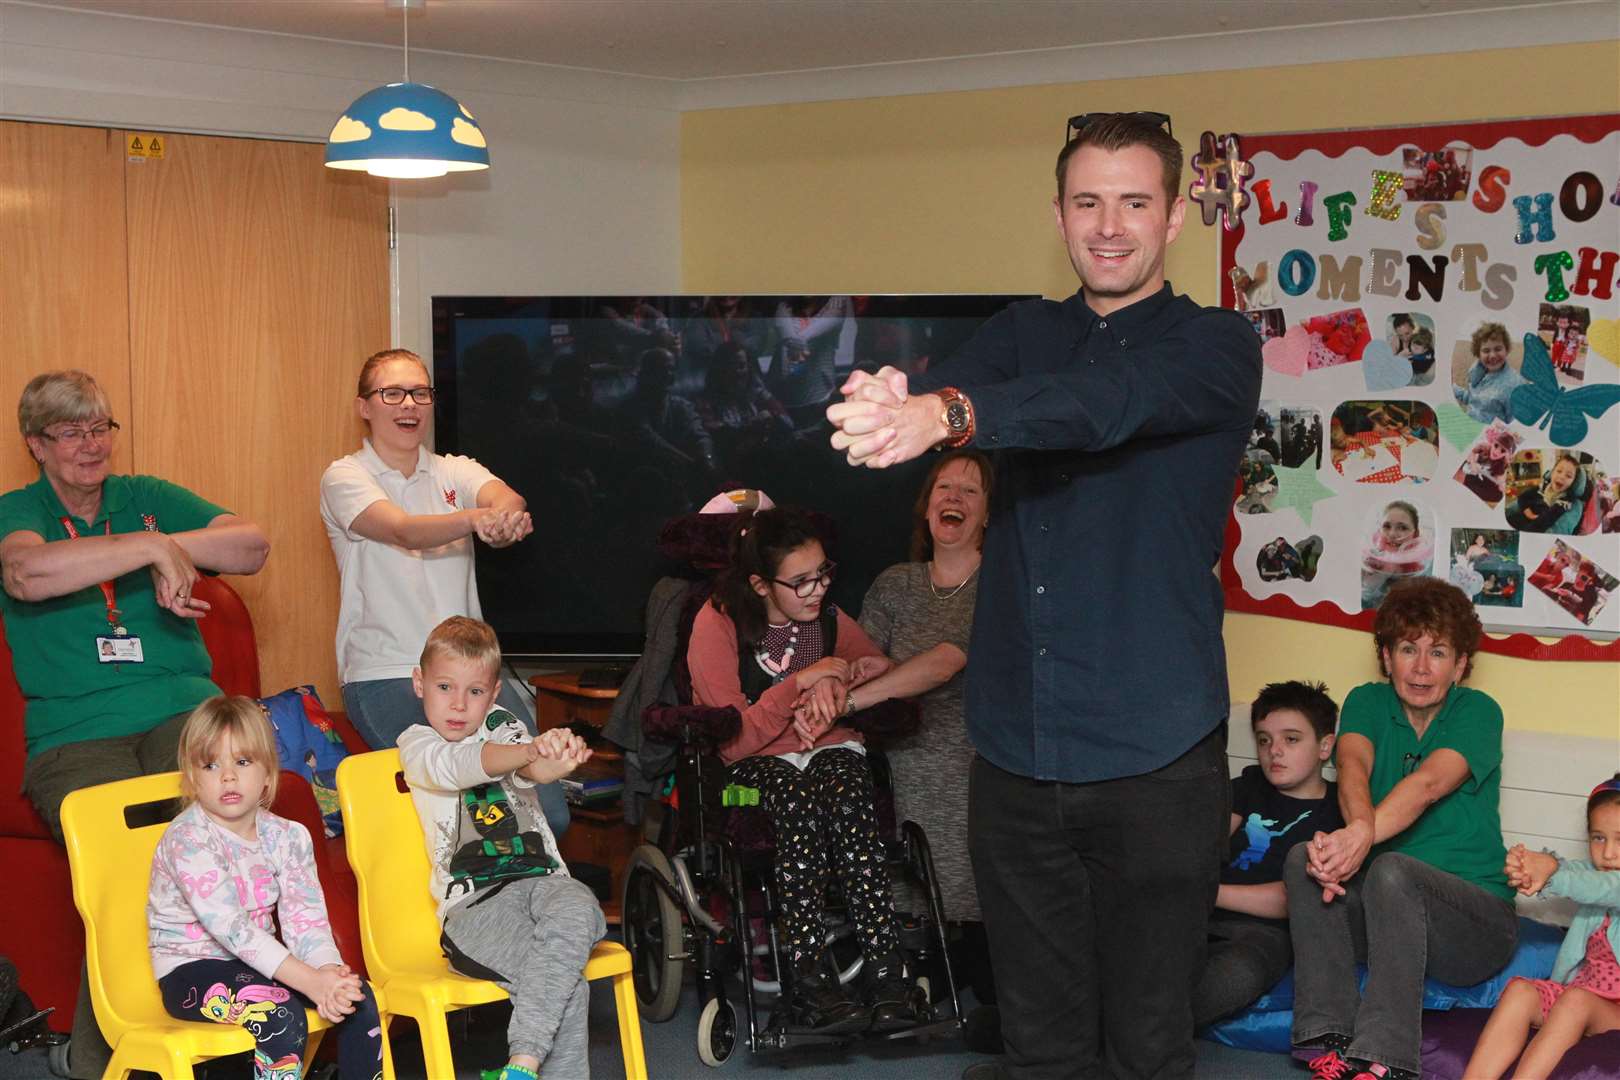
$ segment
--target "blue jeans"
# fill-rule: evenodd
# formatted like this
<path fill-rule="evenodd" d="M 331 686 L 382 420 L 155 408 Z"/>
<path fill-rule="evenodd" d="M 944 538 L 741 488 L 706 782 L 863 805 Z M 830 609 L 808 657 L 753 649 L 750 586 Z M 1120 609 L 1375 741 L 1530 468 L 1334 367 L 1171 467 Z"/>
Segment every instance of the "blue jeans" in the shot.
<path fill-rule="evenodd" d="M 344 706 L 350 720 L 360 735 L 373 750 L 395 747 L 399 735 L 410 725 L 427 723 L 421 701 L 415 694 L 411 678 L 354 681 L 341 686 Z M 571 815 L 560 784 L 554 782 L 536 786 L 540 807 L 554 836 L 560 840 L 570 823 Z M 532 711 L 519 694 L 503 679 L 496 704 L 515 714 L 533 734 L 534 726 Z"/>

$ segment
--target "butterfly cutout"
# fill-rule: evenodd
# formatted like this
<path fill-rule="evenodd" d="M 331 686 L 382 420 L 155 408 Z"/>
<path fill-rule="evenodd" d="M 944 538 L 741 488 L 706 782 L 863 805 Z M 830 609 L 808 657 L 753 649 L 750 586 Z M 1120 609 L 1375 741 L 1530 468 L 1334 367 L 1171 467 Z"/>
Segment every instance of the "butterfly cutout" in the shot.
<path fill-rule="evenodd" d="M 1569 391 L 1559 386 L 1547 347 L 1538 334 L 1531 333 L 1524 336 L 1524 356 L 1520 373 L 1529 381 L 1512 392 L 1511 403 L 1513 419 L 1523 424 L 1550 430 L 1548 435 L 1554 444 L 1565 447 L 1576 445 L 1586 438 L 1588 428 L 1587 417 L 1597 418 L 1620 401 L 1620 384 L 1591 385 Z"/>

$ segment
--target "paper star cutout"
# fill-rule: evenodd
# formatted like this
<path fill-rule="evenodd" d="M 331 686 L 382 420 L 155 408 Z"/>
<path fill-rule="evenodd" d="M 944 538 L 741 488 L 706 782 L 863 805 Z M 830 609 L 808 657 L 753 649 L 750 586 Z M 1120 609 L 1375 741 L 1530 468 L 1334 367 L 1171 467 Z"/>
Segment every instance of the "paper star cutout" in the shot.
<path fill-rule="evenodd" d="M 1316 502 L 1336 497 L 1337 492 L 1321 483 L 1313 463 L 1294 468 L 1273 466 L 1279 488 L 1272 504 L 1272 512 L 1293 508 L 1307 526 L 1311 523 L 1313 507 Z"/>
<path fill-rule="evenodd" d="M 1447 442 L 1460 452 L 1467 452 L 1484 429 L 1485 425 L 1475 420 L 1454 403 L 1447 403 L 1435 407 L 1437 423 L 1441 434 Z"/>
<path fill-rule="evenodd" d="M 1600 356 L 1620 367 L 1620 320 L 1599 319 L 1592 322 L 1586 334 L 1590 353 Z"/>

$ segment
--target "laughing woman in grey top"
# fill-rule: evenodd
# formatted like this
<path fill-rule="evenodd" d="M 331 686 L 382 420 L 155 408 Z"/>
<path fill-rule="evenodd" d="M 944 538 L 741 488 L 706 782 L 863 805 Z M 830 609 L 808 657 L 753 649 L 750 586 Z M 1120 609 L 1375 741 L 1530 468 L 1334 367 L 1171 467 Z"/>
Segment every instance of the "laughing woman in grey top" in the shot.
<path fill-rule="evenodd" d="M 922 708 L 922 724 L 915 734 L 885 747 L 892 769 L 897 819 L 916 821 L 927 835 L 948 920 L 959 925 L 962 940 L 961 971 L 983 1005 L 994 1003 L 980 912 L 968 854 L 967 831 L 968 770 L 975 752 L 965 730 L 960 673 L 966 664 L 993 473 L 989 458 L 975 450 L 944 454 L 929 472 L 915 503 L 911 561 L 884 570 L 866 594 L 859 622 L 897 667 L 850 692 L 859 709 L 889 698 L 917 698 Z M 986 1013 L 978 1023 L 970 1022 L 970 1036 L 983 1022 L 995 1026 Z"/>

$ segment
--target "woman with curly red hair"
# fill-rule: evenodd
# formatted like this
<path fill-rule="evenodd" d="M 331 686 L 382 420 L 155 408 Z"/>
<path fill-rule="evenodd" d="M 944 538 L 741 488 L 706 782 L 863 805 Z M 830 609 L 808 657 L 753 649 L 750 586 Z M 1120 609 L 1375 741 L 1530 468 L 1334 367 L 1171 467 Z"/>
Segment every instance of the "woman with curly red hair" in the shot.
<path fill-rule="evenodd" d="M 1294 847 L 1284 869 L 1295 961 L 1296 990 L 1292 1039 L 1320 1080 L 1398 1080 L 1419 1077 L 1423 982 L 1427 975 L 1458 986 L 1480 982 L 1507 965 L 1518 942 L 1512 889 L 1507 882 L 1498 806 L 1503 722 L 1501 709 L 1488 695 L 1464 686 L 1483 631 L 1469 598 L 1452 585 L 1429 577 L 1393 584 L 1374 618 L 1375 648 L 1385 680 L 1351 690 L 1343 705 L 1336 757 L 1343 828 Z M 1358 992 L 1356 962 L 1368 966 L 1366 986 Z"/>

